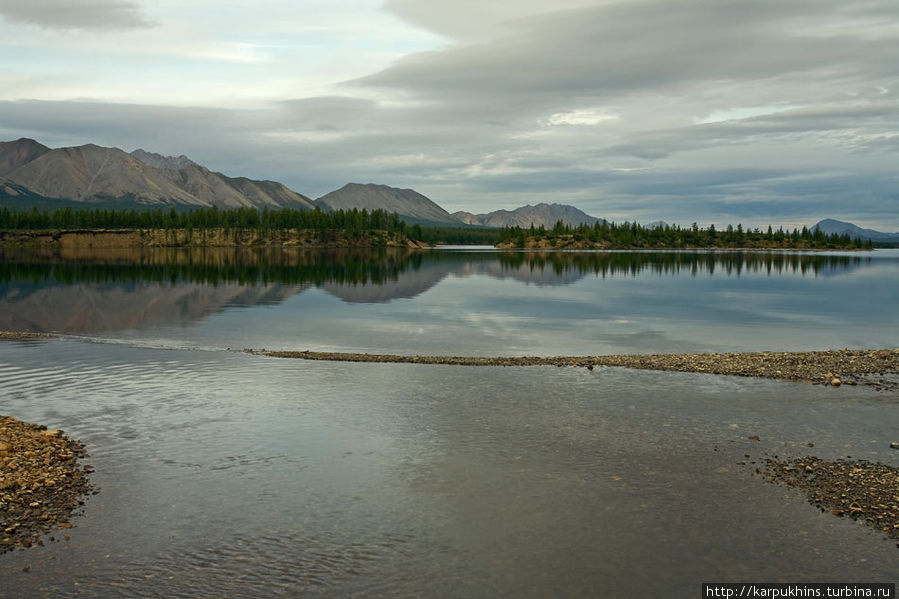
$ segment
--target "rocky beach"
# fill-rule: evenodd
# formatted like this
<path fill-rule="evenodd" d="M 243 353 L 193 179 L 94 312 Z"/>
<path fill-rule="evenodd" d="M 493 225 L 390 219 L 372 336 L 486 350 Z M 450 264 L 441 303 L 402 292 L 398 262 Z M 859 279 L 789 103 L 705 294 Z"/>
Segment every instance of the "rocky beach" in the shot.
<path fill-rule="evenodd" d="M 35 544 L 43 544 L 43 535 L 58 531 L 50 540 L 68 539 L 63 530 L 73 528 L 70 519 L 93 488 L 87 479 L 92 467 L 79 465 L 78 460 L 86 455 L 83 444 L 69 438 L 59 430 L 48 430 L 46 426 L 26 423 L 9 416 L 0 416 L 0 553 Z"/>
<path fill-rule="evenodd" d="M 861 460 L 824 460 L 812 455 L 790 459 L 768 458 L 762 474 L 768 481 L 800 489 L 807 495 L 809 502 L 824 511 L 829 511 L 834 515 L 858 520 L 885 533 L 890 538 L 899 539 L 899 469 L 888 465 Z"/>

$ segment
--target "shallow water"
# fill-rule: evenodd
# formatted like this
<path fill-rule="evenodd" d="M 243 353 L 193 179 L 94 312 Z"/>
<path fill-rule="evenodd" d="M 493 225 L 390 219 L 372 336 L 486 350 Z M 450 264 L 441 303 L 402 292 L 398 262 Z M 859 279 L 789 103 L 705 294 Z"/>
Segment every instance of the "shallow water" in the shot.
<path fill-rule="evenodd" d="M 579 331 L 566 310 L 548 310 L 557 303 L 640 314 L 647 302 L 610 299 L 632 285 L 641 298 L 663 288 L 672 311 L 657 310 L 653 317 L 673 340 L 680 321 L 704 308 L 678 306 L 677 286 L 771 287 L 770 296 L 787 298 L 779 326 L 798 326 L 858 301 L 874 306 L 836 319 L 855 324 L 862 341 L 897 308 L 879 285 L 897 265 L 882 256 L 787 275 L 653 272 L 602 277 L 576 269 L 576 281 L 558 284 L 554 269 L 539 271 L 542 283 L 520 281 L 499 265 L 503 277 L 455 272 L 496 267 L 492 261 L 445 259 L 454 267 L 428 290 L 374 304 L 338 299 L 326 281 L 200 281 L 185 275 L 173 282 L 101 280 L 89 269 L 67 283 L 38 278 L 30 292 L 20 283 L 15 298 L 50 290 L 67 298 L 105 298 L 107 291 L 130 299 L 120 313 L 148 315 L 123 322 L 108 314 L 105 327 L 62 329 L 88 338 L 0 343 L 0 412 L 63 430 L 86 443 L 101 493 L 90 498 L 66 540 L 0 556 L 0 597 L 397 596 L 697 596 L 702 581 L 893 581 L 897 573 L 895 542 L 860 524 L 817 511 L 798 491 L 768 484 L 753 472 L 765 456 L 804 455 L 863 458 L 899 466 L 899 452 L 890 449 L 899 421 L 896 393 L 697 374 L 544 367 L 516 368 L 310 362 L 254 356 L 225 350 L 226 340 L 250 338 L 249 346 L 296 347 L 302 340 L 347 350 L 365 347 L 459 353 L 467 334 L 482 353 L 505 353 L 507 338 L 494 339 L 470 321 L 455 332 L 431 333 L 430 344 L 403 329 L 382 337 L 374 331 L 422 320 L 431 311 L 515 312 L 516 293 L 537 332 L 503 329 L 529 353 L 577 353 L 595 337 L 619 351 L 601 327 Z M 712 314 L 695 322 L 724 336 L 705 341 L 705 348 L 787 339 L 775 326 L 759 332 L 764 307 L 742 321 L 717 320 L 708 300 L 697 300 Z M 157 290 L 185 292 L 181 285 L 195 286 L 180 303 L 150 302 Z M 105 310 L 65 312 L 62 299 L 55 314 L 32 316 L 30 322 Z M 807 307 L 790 293 L 808 296 L 817 288 L 821 299 Z M 850 299 L 850 290 L 865 280 L 871 284 L 862 298 Z M 835 326 L 832 335 L 848 344 L 851 326 Z M 191 306 L 176 315 L 171 306 Z"/>

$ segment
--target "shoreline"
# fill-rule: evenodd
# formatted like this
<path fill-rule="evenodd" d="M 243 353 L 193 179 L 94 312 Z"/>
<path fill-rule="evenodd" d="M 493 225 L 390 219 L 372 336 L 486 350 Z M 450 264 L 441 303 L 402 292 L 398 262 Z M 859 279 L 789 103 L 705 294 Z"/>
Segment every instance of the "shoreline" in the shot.
<path fill-rule="evenodd" d="M 400 234 L 376 230 L 360 236 L 338 229 L 275 229 L 206 227 L 190 229 L 180 228 L 89 228 L 32 229 L 0 229 L 0 248 L 58 248 L 81 249 L 281 247 L 314 249 L 353 248 L 369 249 L 384 248 L 434 249 L 442 244 L 431 244 Z M 567 236 L 559 238 L 531 238 L 523 245 L 507 240 L 489 246 L 498 251 L 688 251 L 787 252 L 840 252 L 873 251 L 876 247 L 859 247 L 855 245 L 824 246 L 803 242 L 777 243 L 757 242 L 720 242 L 712 245 L 678 244 L 673 245 L 612 243 L 608 241 L 590 241 Z"/>
<path fill-rule="evenodd" d="M 889 538 L 899 540 L 899 468 L 876 462 L 845 459 L 827 460 L 812 456 L 789 458 L 775 458 L 766 458 L 764 467 L 757 470 L 768 482 L 798 489 L 806 495 L 809 503 L 822 511 L 830 511 L 834 516 L 851 518 L 883 533 Z"/>
<path fill-rule="evenodd" d="M 258 229 L 241 228 L 153 229 L 141 228 L 89 228 L 85 229 L 0 229 L 0 248 L 19 249 L 51 248 L 62 249 L 127 249 L 150 248 L 245 248 L 276 247 L 310 249 L 358 248 L 365 249 L 396 248 L 422 249 L 422 244 L 399 234 L 373 230 L 366 235 L 354 236 L 344 231 L 296 229 L 272 229 L 263 231 Z"/>
<path fill-rule="evenodd" d="M 878 249 L 877 247 L 857 247 L 853 246 L 827 247 L 794 245 L 744 244 L 740 245 L 735 243 L 703 246 L 692 245 L 669 246 L 625 244 L 613 244 L 606 242 L 597 242 L 566 240 L 554 245 L 548 240 L 544 239 L 534 242 L 529 242 L 522 246 L 516 244 L 512 242 L 500 242 L 493 246 L 496 250 L 511 251 L 545 251 L 549 252 L 558 251 L 704 251 L 709 252 L 724 251 L 747 252 L 768 252 L 772 251 L 793 252 L 869 252 Z"/>

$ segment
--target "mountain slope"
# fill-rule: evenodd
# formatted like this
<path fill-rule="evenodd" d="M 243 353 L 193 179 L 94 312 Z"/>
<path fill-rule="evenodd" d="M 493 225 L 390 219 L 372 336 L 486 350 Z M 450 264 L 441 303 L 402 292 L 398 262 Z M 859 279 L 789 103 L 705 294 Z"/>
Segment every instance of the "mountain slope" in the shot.
<path fill-rule="evenodd" d="M 7 142 L 0 142 L 0 177 L 4 177 L 8 173 L 24 165 L 50 150 L 51 149 L 31 139 L 25 138 L 20 138 L 19 140 Z"/>
<path fill-rule="evenodd" d="M 0 161 L 10 168 L 3 174 L 6 184 L 0 191 L 9 190 L 5 195 L 21 195 L 23 189 L 42 197 L 79 202 L 99 202 L 124 201 L 141 205 L 174 205 L 204 207 L 218 206 L 224 208 L 257 207 L 313 209 L 311 200 L 279 183 L 230 177 L 211 171 L 183 156 L 173 158 L 138 150 L 129 154 L 117 148 L 108 148 L 92 144 L 49 150 L 30 139 L 4 143 L 0 150 Z M 19 157 L 30 155 L 27 161 Z"/>
<path fill-rule="evenodd" d="M 603 220 L 586 214 L 578 208 L 569 205 L 540 203 L 534 206 L 530 205 L 523 206 L 511 211 L 499 210 L 485 214 L 473 214 L 466 212 L 456 212 L 453 216 L 468 224 L 495 227 L 517 226 L 528 229 L 532 224 L 536 227 L 544 226 L 548 228 L 553 226 L 560 220 L 567 224 L 575 226 L 582 224 L 592 225 Z"/>
<path fill-rule="evenodd" d="M 834 233 L 842 235 L 845 234 L 852 238 L 859 238 L 863 240 L 869 240 L 877 242 L 884 242 L 895 243 L 899 242 L 899 232 L 893 233 L 887 233 L 869 229 L 862 228 L 852 223 L 830 219 L 823 219 L 809 229 L 813 232 L 819 230 L 829 235 Z"/>
<path fill-rule="evenodd" d="M 315 200 L 315 204 L 325 210 L 350 209 L 356 208 L 369 210 L 380 209 L 396 213 L 407 222 L 427 224 L 433 223 L 459 225 L 461 222 L 427 197 L 413 190 L 395 188 L 384 185 L 350 183 L 339 189 L 329 193 Z"/>

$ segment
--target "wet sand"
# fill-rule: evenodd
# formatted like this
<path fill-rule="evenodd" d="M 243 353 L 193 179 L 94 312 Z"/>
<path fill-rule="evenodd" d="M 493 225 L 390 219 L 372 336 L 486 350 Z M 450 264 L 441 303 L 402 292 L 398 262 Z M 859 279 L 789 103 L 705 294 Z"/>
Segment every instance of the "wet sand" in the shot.
<path fill-rule="evenodd" d="M 599 366 L 612 366 L 638 369 L 678 371 L 780 379 L 838 386 L 842 384 L 865 384 L 881 389 L 893 389 L 897 383 L 880 377 L 899 373 L 899 349 L 842 350 L 799 352 L 779 352 L 621 355 L 540 357 L 536 356 L 510 357 L 414 356 L 401 355 L 302 351 L 275 351 L 263 350 L 243 350 L 248 353 L 273 357 L 333 361 L 431 364 L 471 366 L 567 366 L 593 368 Z"/>

